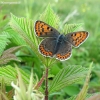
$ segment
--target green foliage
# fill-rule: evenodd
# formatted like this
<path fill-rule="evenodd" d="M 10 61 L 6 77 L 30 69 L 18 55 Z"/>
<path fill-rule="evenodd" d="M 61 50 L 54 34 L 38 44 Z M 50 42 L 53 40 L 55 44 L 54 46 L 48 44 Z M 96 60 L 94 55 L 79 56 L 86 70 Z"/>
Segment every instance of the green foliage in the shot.
<path fill-rule="evenodd" d="M 5 31 L 8 33 L 6 35 L 10 37 L 11 44 L 12 43 L 16 45 L 26 45 L 26 43 L 24 39 L 18 34 L 16 33 L 18 32 L 16 32 L 11 28 L 10 27 L 9 25 Z"/>
<path fill-rule="evenodd" d="M 6 34 L 6 32 L 2 32 L 2 34 L 0 34 L 0 56 L 1 56 L 8 43 L 9 42 L 10 42 L 8 38 L 9 38 Z"/>
<path fill-rule="evenodd" d="M 86 77 L 86 80 L 83 87 L 81 91 L 76 98 L 76 100 L 83 100 L 87 97 L 86 96 L 88 90 L 88 86 L 91 74 L 90 76 L 92 68 L 92 66 L 93 62 L 92 64 L 91 62 L 90 67 L 88 73 Z"/>
<path fill-rule="evenodd" d="M 55 14 L 50 5 L 51 4 L 49 4 L 44 12 L 40 17 L 40 20 L 42 20 L 47 23 L 53 27 L 56 27 L 54 28 L 58 29 L 59 21 L 60 23 L 59 17 Z"/>
<path fill-rule="evenodd" d="M 88 0 L 81 1 L 77 0 L 73 1 L 71 0 L 65 1 L 67 0 L 50 0 L 52 1 L 46 0 L 47 1 L 41 0 L 37 1 L 29 0 L 30 1 L 25 0 L 25 1 L 15 5 L 1 4 L 0 9 L 0 56 L 0 60 L 2 67 L 0 67 L 0 83 L 2 83 L 2 79 L 4 79 L 3 83 L 5 87 L 10 86 L 11 82 L 15 82 L 13 85 L 16 92 L 16 87 L 20 89 L 21 90 L 23 90 L 23 89 L 21 89 L 26 87 L 30 98 L 30 93 L 34 91 L 34 97 L 39 94 L 39 96 L 43 96 L 44 90 L 44 82 L 42 85 L 41 81 L 43 82 L 45 80 L 43 76 L 42 75 L 44 72 L 45 67 L 43 66 L 49 67 L 49 74 L 48 78 L 50 78 L 48 86 L 49 86 L 50 100 L 76 100 L 74 99 L 80 100 L 85 98 L 91 100 L 95 98 L 98 93 L 97 97 L 99 97 L 99 92 L 95 93 L 100 91 L 100 73 L 99 75 L 100 69 L 100 44 L 99 46 L 100 40 L 100 32 L 99 25 L 100 25 L 99 0 L 94 1 Z M 35 36 L 34 29 L 34 24 L 36 19 L 39 19 L 49 24 L 55 28 L 61 33 L 62 33 L 66 34 L 70 32 L 83 30 L 83 24 L 81 23 L 85 23 L 84 26 L 85 26 L 87 31 L 89 31 L 89 37 L 86 42 L 76 49 L 76 48 L 72 50 L 72 57 L 68 60 L 64 62 L 60 62 L 56 60 L 54 59 L 56 58 L 50 58 L 41 56 L 38 51 L 38 46 L 41 40 L 41 39 Z M 34 72 L 38 77 L 40 80 L 36 82 L 35 79 L 32 81 L 30 81 L 30 71 L 32 66 L 34 71 Z M 2 93 L 2 95 L 4 100 L 8 100 L 6 93 L 7 93 L 11 94 L 8 96 L 12 96 L 14 92 L 13 91 L 9 92 L 6 90 L 3 92 L 0 91 L 0 97 Z M 62 24 L 64 19 L 66 19 L 66 16 L 71 15 L 71 13 L 69 13 L 75 10 L 78 12 L 74 14 L 76 15 L 71 16 L 70 20 L 67 21 L 65 25 Z M 89 63 L 93 61 L 93 67 L 91 75 L 91 79 L 88 83 L 90 76 L 90 72 L 87 73 L 87 67 L 91 64 Z M 8 65 L 8 62 L 12 60 L 19 61 L 19 58 L 21 62 L 15 62 L 19 68 L 20 72 L 16 71 L 16 70 L 13 66 L 14 61 L 13 61 L 9 63 L 11 65 Z M 20 46 L 17 50 L 15 55 L 12 49 L 14 48 L 11 48 L 16 46 Z M 39 90 L 37 91 L 32 90 L 33 87 L 34 87 L 34 83 L 36 85 Z M 7 21 L 8 23 L 10 12 L 12 12 L 10 21 L 8 27 Z M 85 84 L 83 80 L 82 81 L 87 74 L 86 80 Z M 26 97 L 25 92 L 26 90 L 24 89 L 23 96 L 24 94 Z M 18 91 L 17 92 L 18 96 L 21 96 Z M 59 17 L 54 13 L 56 12 L 59 16 Z M 18 16 L 24 16 L 22 17 L 16 17 Z M 68 24 L 70 23 L 76 23 L 74 24 Z M 79 92 L 80 88 L 81 89 L 80 94 Z M 43 12 L 41 15 L 39 13 Z M 5 66 L 2 64 L 6 64 Z M 43 93 L 39 93 L 40 91 Z M 40 78 L 42 77 L 43 79 Z M 17 80 L 19 79 L 20 81 Z M 87 92 L 88 89 L 88 94 Z"/>
<path fill-rule="evenodd" d="M 67 86 L 64 88 L 64 92 L 70 96 L 77 95 L 80 91 L 79 86 L 77 84 L 76 86 L 77 82 L 76 84 L 72 84 Z"/>
<path fill-rule="evenodd" d="M 68 66 L 66 67 L 61 70 L 60 71 L 55 77 L 50 85 L 49 90 L 50 93 L 61 89 L 65 87 L 66 86 L 70 85 L 74 83 L 76 83 L 84 78 L 86 74 L 86 70 L 88 70 L 79 66 Z"/>
<path fill-rule="evenodd" d="M 80 92 L 77 96 L 74 96 L 68 99 L 69 100 L 84 100 L 88 97 L 89 97 L 87 94 L 89 81 L 91 76 L 91 72 L 93 63 L 91 63 L 89 69 L 88 73 L 87 74 L 85 82 L 83 87 Z"/>
<path fill-rule="evenodd" d="M 26 19 L 25 18 L 18 18 L 12 14 L 11 14 L 11 20 L 9 24 L 10 24 L 11 27 L 15 32 L 19 33 L 24 38 L 27 44 L 28 45 L 31 46 L 32 48 L 35 48 L 35 46 L 34 46 L 36 44 L 36 45 L 39 45 L 37 44 L 36 38 L 33 33 L 34 33 L 34 28 L 33 27 L 34 27 L 33 22 L 32 20 Z M 35 43 L 34 45 L 33 43 Z M 34 42 L 32 43 L 32 42 Z"/>
<path fill-rule="evenodd" d="M 65 34 L 77 31 L 80 29 L 81 30 L 83 24 L 81 23 L 77 24 L 65 24 L 64 27 L 63 31 Z"/>
<path fill-rule="evenodd" d="M 16 82 L 17 78 L 17 73 L 15 68 L 9 65 L 5 66 L 6 67 L 2 66 L 0 69 L 0 83 L 2 80 L 2 76 L 4 78 L 6 85 L 10 85 L 12 81 Z M 21 69 L 20 69 L 22 76 L 23 79 L 25 83 L 29 84 L 29 74 L 24 71 Z"/>

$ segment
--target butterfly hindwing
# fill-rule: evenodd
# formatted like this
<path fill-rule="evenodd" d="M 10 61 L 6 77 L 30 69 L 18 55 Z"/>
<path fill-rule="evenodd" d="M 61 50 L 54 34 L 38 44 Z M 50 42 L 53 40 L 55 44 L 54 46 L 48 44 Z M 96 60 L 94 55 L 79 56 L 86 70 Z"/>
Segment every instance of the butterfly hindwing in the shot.
<path fill-rule="evenodd" d="M 59 32 L 54 28 L 47 24 L 43 22 L 38 20 L 37 22 L 36 20 L 35 27 L 35 31 L 37 36 L 42 37 L 57 37 L 59 34 Z"/>
<path fill-rule="evenodd" d="M 69 59 L 71 55 L 71 51 L 72 49 L 71 44 L 67 41 L 62 41 L 62 42 L 59 46 L 59 50 L 57 51 L 56 56 L 57 59 L 62 61 L 65 60 Z"/>
<path fill-rule="evenodd" d="M 84 31 L 78 31 L 80 32 L 75 32 L 66 34 L 65 36 L 65 40 L 70 42 L 74 47 L 78 47 L 79 46 L 85 41 L 88 36 L 88 32 Z"/>
<path fill-rule="evenodd" d="M 40 53 L 44 55 L 45 56 L 53 57 L 54 55 L 55 48 L 57 41 L 56 43 L 56 38 L 47 38 L 45 39 L 40 43 L 39 48 Z"/>

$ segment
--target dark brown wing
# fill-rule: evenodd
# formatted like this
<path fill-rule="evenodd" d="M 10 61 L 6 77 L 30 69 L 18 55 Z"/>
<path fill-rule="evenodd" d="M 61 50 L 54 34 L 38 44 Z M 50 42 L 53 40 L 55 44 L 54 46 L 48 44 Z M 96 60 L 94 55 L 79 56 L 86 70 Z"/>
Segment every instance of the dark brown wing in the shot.
<path fill-rule="evenodd" d="M 69 59 L 71 55 L 72 46 L 71 45 L 68 41 L 61 41 L 63 42 L 59 45 L 59 49 L 56 54 L 56 58 L 59 60 L 63 61 Z"/>
<path fill-rule="evenodd" d="M 39 48 L 40 53 L 45 56 L 53 57 L 55 53 L 56 45 L 57 41 L 56 43 L 56 38 L 47 38 L 45 39 L 40 43 Z"/>

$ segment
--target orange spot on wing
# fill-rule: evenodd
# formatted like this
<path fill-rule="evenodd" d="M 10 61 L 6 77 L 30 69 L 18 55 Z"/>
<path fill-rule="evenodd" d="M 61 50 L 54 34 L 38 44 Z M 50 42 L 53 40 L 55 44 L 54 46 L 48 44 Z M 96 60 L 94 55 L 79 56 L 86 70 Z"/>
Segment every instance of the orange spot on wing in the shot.
<path fill-rule="evenodd" d="M 35 25 L 35 29 L 36 33 L 38 36 L 42 35 L 46 35 L 46 34 L 51 32 L 51 27 L 44 23 L 40 21 L 37 21 Z M 40 35 L 40 33 L 41 33 L 41 34 Z"/>
<path fill-rule="evenodd" d="M 77 46 L 81 44 L 87 37 L 88 36 L 87 32 L 76 32 L 78 33 L 73 33 L 77 35 L 72 35 L 73 42 L 75 43 L 75 46 Z"/>
<path fill-rule="evenodd" d="M 40 27 L 40 22 L 38 22 L 40 21 L 36 22 L 35 26 L 35 30 L 37 35 L 40 36 L 40 32 L 39 25 Z"/>
<path fill-rule="evenodd" d="M 50 32 L 51 30 L 51 28 L 47 25 L 45 25 L 43 26 L 44 32 Z M 48 27 L 49 27 L 49 28 L 48 29 Z"/>
<path fill-rule="evenodd" d="M 68 52 L 68 53 L 64 55 L 58 54 L 57 53 L 57 58 L 61 60 L 67 59 L 69 56 L 70 58 L 71 52 Z"/>
<path fill-rule="evenodd" d="M 76 33 L 76 37 L 80 37 L 81 35 L 81 33 Z"/>
<path fill-rule="evenodd" d="M 49 51 L 46 51 L 43 46 L 44 45 L 40 45 L 39 48 L 40 52 L 44 55 L 47 56 L 51 56 L 52 58 L 53 54 L 53 53 Z"/>

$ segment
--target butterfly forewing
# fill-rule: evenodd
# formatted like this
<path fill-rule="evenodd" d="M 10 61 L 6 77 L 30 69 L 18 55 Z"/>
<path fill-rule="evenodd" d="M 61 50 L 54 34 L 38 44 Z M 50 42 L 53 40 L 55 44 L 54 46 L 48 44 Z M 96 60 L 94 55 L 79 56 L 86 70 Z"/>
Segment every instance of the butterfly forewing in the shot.
<path fill-rule="evenodd" d="M 64 42 L 66 41 L 62 41 L 62 42 L 59 46 L 59 50 L 57 51 L 56 56 L 57 59 L 62 61 L 65 60 L 69 59 L 71 55 L 71 51 L 72 49 L 71 45 L 68 41 Z"/>
<path fill-rule="evenodd" d="M 74 47 L 78 47 L 79 46 L 85 41 L 88 36 L 88 32 L 84 31 L 78 31 L 80 32 L 75 32 L 66 34 L 65 36 L 65 40 L 70 42 Z"/>
<path fill-rule="evenodd" d="M 56 37 L 60 34 L 59 33 L 56 29 L 45 23 L 41 21 L 36 21 L 35 26 L 35 31 L 37 36 L 42 37 Z"/>
<path fill-rule="evenodd" d="M 56 42 L 57 44 L 56 39 L 57 38 L 47 38 L 45 39 L 41 42 L 39 46 L 39 50 L 42 55 L 47 56 L 53 57 L 55 52 Z"/>

